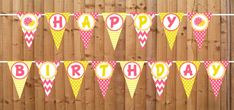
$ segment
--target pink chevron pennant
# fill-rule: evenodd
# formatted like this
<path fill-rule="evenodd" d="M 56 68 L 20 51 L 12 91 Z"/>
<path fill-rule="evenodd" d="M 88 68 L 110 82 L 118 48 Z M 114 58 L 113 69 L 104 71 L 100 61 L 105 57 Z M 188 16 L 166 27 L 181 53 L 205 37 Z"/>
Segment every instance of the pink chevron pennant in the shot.
<path fill-rule="evenodd" d="M 98 17 L 98 13 L 94 12 L 88 13 L 83 13 L 77 12 L 79 13 L 74 13 L 74 16 L 78 25 L 79 30 L 81 37 L 82 42 L 83 40 L 83 45 L 85 48 L 86 49 L 88 48 L 88 44 L 90 40 L 93 33 L 93 31 L 97 17 Z"/>
<path fill-rule="evenodd" d="M 155 13 L 153 12 L 146 13 L 142 13 L 132 12 L 131 14 L 130 12 L 132 19 L 133 17 L 135 29 L 137 33 L 138 39 L 142 48 L 144 48 L 146 44 L 149 34 L 152 23 L 152 19 L 155 17 Z"/>
<path fill-rule="evenodd" d="M 92 65 L 94 69 L 96 74 L 96 78 L 99 84 L 99 86 L 101 90 L 103 97 L 105 97 L 110 83 L 111 78 L 113 74 L 114 69 L 116 64 L 116 61 L 103 62 L 99 61 L 92 61 Z"/>
<path fill-rule="evenodd" d="M 156 85 L 156 90 L 159 96 L 161 96 L 165 87 L 167 79 L 169 73 L 169 69 L 172 64 L 172 62 L 171 61 L 165 62 L 160 62 L 148 61 L 148 64 L 151 69 L 151 73 L 154 81 L 155 87 Z"/>
<path fill-rule="evenodd" d="M 20 23 L 22 30 L 24 34 L 24 38 L 28 47 L 30 48 L 34 39 L 35 33 L 37 29 L 39 23 L 38 21 L 41 16 L 41 14 L 39 13 L 30 13 L 18 12 L 17 15 L 20 21 Z"/>
<path fill-rule="evenodd" d="M 218 96 L 220 88 L 222 84 L 223 78 L 225 76 L 226 68 L 228 67 L 229 63 L 228 61 L 219 61 L 215 62 L 209 61 L 205 61 L 204 64 L 206 68 L 209 78 L 214 94 L 217 97 Z"/>
<path fill-rule="evenodd" d="M 190 20 L 193 30 L 193 33 L 198 44 L 198 47 L 201 48 L 206 35 L 207 29 L 210 21 L 212 17 L 212 13 L 208 12 L 202 13 L 190 12 L 186 15 L 188 15 L 188 19 Z"/>
<path fill-rule="evenodd" d="M 49 95 L 51 92 L 53 86 L 53 82 L 56 76 L 57 72 L 57 67 L 58 67 L 60 63 L 59 61 L 53 62 L 44 62 L 36 61 L 36 64 L 39 70 L 39 74 L 42 81 L 42 82 L 46 96 L 50 96 Z"/>

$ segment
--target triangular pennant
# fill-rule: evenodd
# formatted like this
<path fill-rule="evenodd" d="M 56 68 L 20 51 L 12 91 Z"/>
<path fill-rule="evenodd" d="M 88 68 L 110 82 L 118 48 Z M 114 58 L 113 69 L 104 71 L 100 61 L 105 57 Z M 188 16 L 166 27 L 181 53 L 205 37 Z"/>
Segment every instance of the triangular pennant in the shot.
<path fill-rule="evenodd" d="M 81 13 L 77 12 L 79 13 L 74 13 L 74 16 L 78 25 L 80 34 L 81 35 L 81 39 L 83 42 L 83 44 L 86 50 L 88 48 L 88 44 L 94 31 L 93 31 L 95 24 L 96 21 L 98 16 L 98 13 L 94 12 L 88 13 Z"/>
<path fill-rule="evenodd" d="M 160 18 L 162 23 L 164 27 L 164 29 L 169 45 L 169 46 L 172 51 L 173 45 L 174 47 L 174 43 L 176 39 L 176 38 L 179 28 L 181 22 L 184 15 L 184 13 L 159 13 Z"/>
<path fill-rule="evenodd" d="M 53 62 L 44 62 L 36 61 L 36 64 L 39 70 L 39 74 L 42 81 L 42 82 L 46 96 L 50 96 L 49 95 L 51 92 L 53 86 L 53 82 L 56 76 L 57 72 L 57 67 L 58 67 L 60 63 L 59 61 Z"/>
<path fill-rule="evenodd" d="M 193 30 L 193 33 L 198 44 L 198 47 L 201 48 L 206 35 L 207 29 L 210 21 L 212 17 L 212 13 L 208 12 L 202 13 L 190 12 L 186 15 L 188 15 L 188 19 L 190 20 Z"/>
<path fill-rule="evenodd" d="M 67 75 L 69 79 L 73 92 L 74 96 L 77 97 L 82 83 L 84 75 L 84 73 L 87 67 L 88 63 L 88 61 L 77 61 L 79 62 L 71 61 L 64 61 L 64 63 L 67 73 Z"/>
<path fill-rule="evenodd" d="M 127 14 L 125 13 L 102 13 L 103 17 L 105 21 L 106 27 L 108 31 L 110 38 L 113 48 L 114 49 L 116 49 L 116 45 L 117 45 L 120 34 L 122 30 L 125 19 Z"/>
<path fill-rule="evenodd" d="M 96 78 L 99 84 L 99 86 L 101 90 L 103 97 L 105 97 L 109 86 L 112 75 L 115 68 L 116 62 L 117 61 L 100 62 L 102 61 L 92 61 L 92 65 L 94 69 L 96 74 Z"/>
<path fill-rule="evenodd" d="M 215 62 L 209 61 L 205 61 L 204 64 L 206 68 L 209 78 L 213 91 L 215 96 L 218 96 L 220 88 L 222 84 L 223 78 L 225 76 L 226 68 L 228 67 L 229 63 L 228 61 L 219 61 Z"/>
<path fill-rule="evenodd" d="M 178 69 L 180 73 L 180 75 L 184 88 L 185 92 L 187 96 L 188 99 L 190 95 L 195 81 L 196 80 L 197 72 L 198 71 L 200 66 L 200 62 L 198 61 L 193 61 L 189 62 L 183 61 L 176 61 L 176 64 Z"/>
<path fill-rule="evenodd" d="M 129 61 L 121 61 L 120 64 L 122 68 L 124 75 L 127 85 L 128 88 L 130 93 L 131 98 L 133 98 L 138 82 L 140 75 L 141 75 L 144 63 L 144 61 L 137 61 L 133 62 Z"/>
<path fill-rule="evenodd" d="M 40 19 L 41 15 L 40 13 L 30 13 L 18 12 L 17 15 L 20 21 L 20 23 L 22 30 L 24 34 L 24 38 L 26 43 L 29 48 L 30 48 L 34 39 L 35 35 L 39 22 L 38 20 Z"/>
<path fill-rule="evenodd" d="M 171 61 L 165 62 L 158 62 L 148 61 L 148 64 L 151 69 L 151 73 L 153 78 L 156 89 L 157 92 L 159 96 L 161 96 L 165 87 L 168 75 L 169 75 L 169 69 L 172 64 L 172 62 Z"/>
<path fill-rule="evenodd" d="M 45 13 L 45 15 L 46 17 L 51 31 L 54 41 L 55 44 L 57 49 L 59 49 L 61 42 L 63 38 L 64 30 L 65 32 L 66 23 L 69 21 L 70 13 Z"/>
<path fill-rule="evenodd" d="M 19 62 L 15 61 L 11 61 L 7 63 L 9 64 L 8 65 L 11 72 L 12 76 L 16 89 L 17 93 L 19 98 L 21 98 L 21 97 L 25 84 L 26 81 L 31 67 L 32 61 L 21 61 Z"/>
<path fill-rule="evenodd" d="M 134 22 L 135 29 L 137 33 L 138 39 L 140 43 L 142 48 L 144 48 L 146 44 L 149 34 L 152 23 L 152 19 L 155 17 L 155 13 L 151 12 L 147 13 L 142 13 L 132 12 L 134 13 L 130 13 L 131 17 L 133 18 Z"/>

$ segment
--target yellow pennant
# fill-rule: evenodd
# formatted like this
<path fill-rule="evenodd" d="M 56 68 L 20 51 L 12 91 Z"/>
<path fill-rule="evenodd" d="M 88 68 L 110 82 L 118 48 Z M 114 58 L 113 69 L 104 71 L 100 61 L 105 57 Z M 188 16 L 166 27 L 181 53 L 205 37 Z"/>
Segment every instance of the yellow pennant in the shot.
<path fill-rule="evenodd" d="M 64 61 L 64 63 L 67 73 L 67 75 L 69 79 L 73 92 L 74 96 L 77 97 L 82 83 L 84 75 L 84 73 L 87 67 L 88 63 L 87 61 L 81 61 L 77 62 L 71 61 Z"/>
<path fill-rule="evenodd" d="M 124 75 L 127 85 L 128 88 L 130 93 L 131 98 L 133 98 L 138 82 L 139 78 L 141 74 L 144 63 L 144 61 L 134 61 L 136 62 L 132 61 L 134 62 L 128 61 L 121 61 L 120 64 L 122 68 Z"/>
<path fill-rule="evenodd" d="M 116 46 L 118 42 L 120 34 L 122 30 L 124 22 L 126 17 L 126 13 L 102 13 L 103 17 L 105 21 L 106 27 L 108 31 L 112 45 L 115 50 L 116 48 Z"/>
<path fill-rule="evenodd" d="M 21 98 L 21 97 L 25 84 L 26 81 L 29 73 L 32 62 L 33 61 L 27 61 L 19 62 L 15 61 L 12 61 L 8 62 L 8 64 L 9 68 L 11 72 L 11 73 L 16 89 L 17 93 L 19 98 Z"/>
<path fill-rule="evenodd" d="M 190 95 L 193 87 L 193 85 L 195 81 L 197 74 L 198 68 L 199 70 L 200 62 L 198 61 L 193 61 L 189 62 L 183 61 L 176 61 L 176 63 L 178 70 L 179 70 L 181 79 L 187 96 L 188 99 Z"/>
<path fill-rule="evenodd" d="M 59 49 L 63 36 L 66 24 L 68 22 L 70 15 L 70 13 L 45 13 L 45 15 L 47 19 L 50 29 L 51 30 L 54 41 L 55 44 L 57 49 Z"/>
<path fill-rule="evenodd" d="M 176 39 L 177 34 L 179 29 L 180 24 L 184 15 L 184 13 L 159 13 L 160 18 L 162 23 L 164 27 L 164 29 L 169 45 L 170 49 L 172 49 L 174 45 L 174 43 Z"/>

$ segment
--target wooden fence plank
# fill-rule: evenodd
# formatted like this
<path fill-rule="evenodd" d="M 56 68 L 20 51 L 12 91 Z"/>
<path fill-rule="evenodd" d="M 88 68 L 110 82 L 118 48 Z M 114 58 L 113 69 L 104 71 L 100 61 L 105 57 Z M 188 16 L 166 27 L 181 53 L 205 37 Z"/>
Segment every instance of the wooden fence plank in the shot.
<path fill-rule="evenodd" d="M 231 60 L 234 60 L 234 44 L 233 46 L 234 40 L 233 38 L 234 34 L 234 30 L 233 32 L 234 24 L 234 17 L 231 17 L 231 25 L 230 23 L 231 27 L 230 26 L 231 30 L 231 33 L 230 31 L 231 35 L 231 45 L 230 49 L 231 53 Z M 230 87 L 231 91 L 230 89 L 231 97 L 231 110 L 234 109 L 234 91 L 233 93 L 234 89 L 234 82 L 233 78 L 234 80 L 234 74 L 233 76 L 232 71 L 230 76 L 231 78 L 231 87 L 230 85 L 231 89 Z M 234 13 L 234 2 L 233 1 L 229 1 L 230 4 L 228 4 L 232 7 L 230 7 L 231 13 Z M 230 66 L 231 68 L 231 72 L 234 68 L 234 65 L 232 64 Z"/>
<path fill-rule="evenodd" d="M 3 80 L 3 110 L 13 110 L 13 84 L 12 80 L 13 81 L 9 71 L 8 66 L 7 64 L 3 64 L 3 68 L 2 70 L 3 76 L 2 74 Z M 2 23 L 4 35 L 5 38 L 1 39 L 3 40 L 2 48 L 2 52 L 4 52 L 2 59 L 7 60 L 12 60 L 12 45 L 11 47 L 12 39 L 12 18 L 14 17 L 8 16 L 2 18 Z M 11 13 L 12 11 L 11 4 L 11 0 L 2 2 L 2 12 L 5 13 Z"/>
<path fill-rule="evenodd" d="M 156 60 L 159 61 L 166 61 L 167 59 L 167 51 L 164 50 L 168 47 L 166 46 L 168 46 L 166 37 L 165 36 L 164 29 L 163 31 L 163 26 L 159 17 L 157 17 L 157 34 L 156 32 L 157 36 L 156 47 L 157 48 L 156 55 L 157 56 Z M 164 89 L 164 91 L 161 97 L 157 95 L 156 98 L 156 110 L 164 110 L 168 109 L 166 107 L 168 106 L 168 102 L 169 102 L 166 97 L 168 93 L 168 92 L 172 92 L 166 88 L 168 88 L 168 85 L 166 85 Z M 165 0 L 163 1 L 157 1 L 157 13 L 160 13 L 167 12 L 167 1 Z M 170 73 L 169 76 L 171 75 Z"/>
<path fill-rule="evenodd" d="M 168 78 L 167 85 L 168 88 L 167 89 L 168 93 L 167 91 L 167 95 L 166 97 L 167 101 L 166 103 L 168 104 L 166 108 L 166 109 L 170 110 L 173 109 L 177 109 L 184 110 L 183 106 L 185 106 L 187 105 L 184 104 L 181 106 L 183 102 L 184 98 L 183 96 L 178 97 L 182 99 L 175 101 L 176 97 L 177 99 L 178 94 L 182 93 L 183 92 L 176 93 L 176 91 L 179 87 L 180 89 L 181 84 L 180 83 L 178 87 L 178 83 L 174 83 L 176 82 L 178 78 L 176 73 L 177 73 L 177 70 L 176 65 L 172 65 L 170 69 L 170 73 L 171 73 Z M 171 50 L 169 47 L 168 42 L 167 43 L 167 60 L 168 60 L 172 61 L 176 59 L 176 55 L 177 47 L 175 47 Z M 167 11 L 170 12 L 176 12 L 177 10 L 177 1 L 171 0 L 167 0 Z M 177 45 L 176 41 L 174 45 Z M 166 35 L 163 36 L 166 37 Z M 176 103 L 177 102 L 179 103 Z"/>
<path fill-rule="evenodd" d="M 86 110 L 94 110 L 95 108 L 95 96 L 96 94 L 94 93 L 99 92 L 94 88 L 96 88 L 95 83 L 95 74 L 93 69 L 91 65 L 92 64 L 90 64 L 87 69 L 86 72 L 87 73 L 85 77 L 85 91 L 86 89 L 85 93 L 87 94 L 85 94 L 86 100 L 85 98 L 86 104 Z M 96 56 L 95 48 L 96 46 L 94 43 L 96 37 L 94 37 L 96 32 L 94 32 L 93 36 L 91 38 L 91 40 L 90 40 L 88 49 L 85 50 L 85 60 L 94 60 L 94 59 Z M 94 12 L 95 10 L 95 1 L 93 0 L 85 0 L 85 2 L 84 6 L 85 12 Z"/>
<path fill-rule="evenodd" d="M 73 35 L 74 39 L 73 37 L 74 48 L 73 53 L 74 51 L 74 59 L 77 60 L 84 60 L 85 56 L 84 55 L 85 52 L 84 51 L 83 44 L 80 38 L 80 34 L 78 30 L 77 22 L 76 22 L 74 17 L 71 17 L 71 21 L 73 21 L 73 27 L 72 32 L 73 30 Z M 75 101 L 76 101 L 76 110 L 81 110 L 79 109 L 85 110 L 86 105 L 85 100 L 86 102 L 85 94 L 85 90 L 84 86 L 85 82 L 85 78 L 84 78 L 82 83 L 78 97 Z M 85 4 L 84 0 L 77 0 L 79 1 L 74 1 L 73 9 L 74 11 L 72 12 L 84 12 L 84 2 Z M 88 74 L 87 70 L 84 77 Z"/>
<path fill-rule="evenodd" d="M 119 64 L 117 64 L 116 67 L 115 72 L 112 78 L 113 78 L 112 81 L 114 82 L 115 92 L 114 90 L 116 97 L 115 96 L 116 105 L 116 110 L 124 110 L 125 106 L 125 81 L 123 73 L 121 68 Z M 125 47 L 126 42 L 125 37 L 126 32 L 125 29 L 126 23 L 124 22 L 122 31 L 119 37 L 119 40 L 117 46 L 115 50 L 115 60 L 121 60 L 119 61 L 125 60 L 125 52 L 126 54 Z M 125 12 L 126 4 L 127 3 L 122 1 L 124 0 L 115 0 L 115 12 Z"/>
<path fill-rule="evenodd" d="M 37 29 L 37 33 L 33 43 L 34 45 L 34 60 L 39 61 L 43 61 L 44 57 L 44 48 L 42 47 L 44 43 L 44 26 L 44 22 L 46 22 L 46 18 L 42 17 L 41 19 L 40 17 L 39 24 Z M 32 68 L 34 68 L 34 86 L 35 91 L 34 95 L 35 99 L 35 105 L 34 109 L 37 110 L 45 110 L 45 106 L 44 99 L 45 95 L 44 94 L 44 90 L 42 86 L 42 84 L 39 73 L 38 74 L 38 69 L 34 63 L 31 67 Z M 43 13 L 44 11 L 43 5 L 44 3 L 39 0 L 35 0 L 34 3 L 34 10 L 35 12 L 39 12 Z M 45 30 L 45 31 L 49 31 L 50 30 Z"/>
<path fill-rule="evenodd" d="M 34 109 L 35 104 L 34 101 L 34 93 L 35 95 L 34 86 L 34 69 L 33 65 L 30 69 L 30 72 L 28 78 L 27 78 L 24 90 L 25 98 L 25 110 L 30 110 Z M 30 47 L 29 49 L 25 42 L 26 41 L 22 38 L 24 37 L 22 32 L 21 32 L 20 36 L 23 40 L 21 40 L 22 45 L 23 55 L 22 59 L 25 60 L 30 61 L 34 60 L 34 45 L 33 47 L 34 42 L 34 40 L 31 48 Z M 26 12 L 34 12 L 34 5 L 33 7 L 34 2 L 30 0 L 24 0 L 23 3 L 23 11 Z M 19 29 L 21 31 L 22 31 L 23 30 Z M 20 25 L 19 27 L 21 28 Z M 19 22 L 18 23 L 19 25 Z"/>
<path fill-rule="evenodd" d="M 108 90 L 107 89 L 107 94 L 104 99 L 104 109 L 107 110 L 116 110 L 116 103 L 115 103 L 116 101 L 112 99 L 116 99 L 115 90 L 115 85 L 114 78 L 116 73 L 115 70 L 110 81 L 110 84 Z M 115 52 L 113 48 L 112 47 L 112 46 L 108 32 L 105 27 L 105 23 L 103 17 L 101 16 L 99 20 L 99 21 L 102 20 L 103 22 L 102 27 L 104 30 L 104 60 L 107 61 L 115 60 Z M 115 12 L 115 0 L 110 0 L 103 2 L 105 3 L 105 7 L 103 11 L 102 9 L 102 12 Z"/>
<path fill-rule="evenodd" d="M 44 38 L 44 61 L 54 61 L 55 57 L 54 59 L 54 43 L 50 29 L 46 18 L 44 16 L 44 27 L 45 33 L 44 31 L 44 36 L 47 36 L 45 37 Z M 53 84 L 53 87 L 49 96 L 46 96 L 45 94 L 45 110 L 55 110 L 56 108 L 55 91 L 55 81 Z M 44 13 L 53 12 L 54 12 L 54 2 L 52 1 L 45 1 L 44 4 Z M 58 72 L 57 75 L 59 74 Z M 48 48 L 49 47 L 51 48 Z M 57 77 L 56 78 L 57 80 Z"/>
<path fill-rule="evenodd" d="M 208 108 L 208 90 L 209 82 L 207 73 L 205 68 L 202 63 L 198 72 L 197 81 L 197 99 L 200 99 L 199 101 L 197 100 L 197 109 L 203 110 L 207 110 Z M 203 47 L 202 48 L 197 50 L 197 59 L 200 60 L 208 59 L 208 37 L 207 34 L 203 43 Z M 208 0 L 198 0 L 197 4 L 200 4 L 196 6 L 196 11 L 201 12 L 207 12 L 208 10 Z M 193 40 L 196 44 L 197 46 L 197 43 L 193 37 Z M 191 25 L 190 27 L 192 28 Z"/>
<path fill-rule="evenodd" d="M 156 90 L 153 79 L 151 74 L 151 70 L 149 66 L 146 64 L 145 66 L 146 70 L 145 75 L 146 73 L 146 80 L 146 96 L 145 101 L 146 99 L 146 110 L 155 110 L 156 108 Z M 156 31 L 157 27 L 156 20 L 157 22 L 157 17 L 156 17 L 152 20 L 152 24 L 151 31 L 148 38 L 146 50 L 146 56 L 145 60 L 156 60 L 156 42 Z M 157 6 L 157 1 L 153 0 L 146 0 L 147 13 L 148 12 L 156 12 Z"/>
<path fill-rule="evenodd" d="M 221 16 L 220 19 L 220 24 L 221 28 L 220 33 L 221 33 L 220 38 L 220 50 L 221 48 L 220 52 L 223 54 L 220 54 L 220 60 L 230 60 L 229 57 L 230 57 L 228 47 L 228 30 L 229 32 L 228 27 L 228 23 L 227 18 L 229 17 L 225 16 Z M 230 90 L 228 84 L 230 81 L 230 73 L 228 68 L 225 75 L 225 76 L 223 80 L 223 82 L 222 86 L 220 90 L 220 98 L 221 96 L 220 105 L 221 106 L 220 110 L 227 110 L 229 105 L 228 98 L 230 97 L 229 94 L 228 90 Z M 221 8 L 220 12 L 223 13 L 228 13 L 227 8 L 228 10 L 228 7 L 227 0 L 226 1 L 220 2 L 220 8 Z"/>
<path fill-rule="evenodd" d="M 54 84 L 55 92 L 55 96 L 56 110 L 64 110 L 65 108 L 65 95 L 64 97 L 65 92 L 64 87 L 65 87 L 64 80 L 65 75 L 64 72 L 64 68 L 63 64 L 59 64 L 61 65 L 57 68 L 57 73 L 56 78 Z M 64 47 L 64 37 L 66 37 L 66 35 L 64 35 L 59 49 L 56 49 L 55 44 L 54 47 L 54 61 L 59 61 L 64 59 L 64 53 L 63 55 Z M 57 0 L 55 1 L 54 2 L 54 12 L 65 12 L 64 7 L 64 3 L 66 2 L 67 4 L 68 0 Z M 66 24 L 65 31 L 69 30 L 66 28 L 68 27 Z M 69 21 L 67 22 L 70 22 L 70 18 Z M 63 34 L 68 34 L 66 33 L 65 33 Z"/>
<path fill-rule="evenodd" d="M 177 39 L 177 45 L 174 46 L 177 47 L 177 51 L 176 60 L 179 61 L 193 60 L 193 55 L 194 53 L 190 51 L 193 51 L 193 49 L 191 46 L 191 41 L 192 35 L 188 30 L 187 24 L 189 24 L 189 23 L 186 16 L 184 16 L 180 25 L 180 29 L 178 30 Z M 180 73 L 178 69 L 176 72 L 177 76 L 176 83 L 176 102 L 179 102 L 177 103 L 176 104 L 176 109 L 180 109 L 189 110 L 196 109 L 191 107 L 194 107 L 194 103 L 190 102 L 192 101 L 190 100 L 193 94 L 191 93 L 190 99 L 187 99 L 187 97 L 185 94 L 185 92 L 182 81 L 181 82 Z M 177 12 L 181 12 L 185 13 L 189 10 L 188 9 L 187 7 L 190 5 L 190 1 L 183 0 L 179 0 L 177 5 Z M 185 7 L 183 7 L 183 3 L 184 5 L 186 2 L 187 6 Z M 185 42 L 187 43 L 182 43 Z M 180 100 L 182 101 L 179 101 Z M 177 105 L 178 104 L 180 105 Z"/>
<path fill-rule="evenodd" d="M 21 28 L 19 24 L 19 21 L 17 17 L 15 16 L 11 19 L 13 20 L 12 23 L 12 45 L 13 43 L 12 48 L 12 60 L 16 60 L 15 61 L 19 60 L 23 60 L 23 45 L 24 43 L 22 42 L 23 40 Z M 23 94 L 25 93 L 22 93 L 22 96 L 20 100 L 19 98 L 14 84 L 12 81 L 13 85 L 13 99 L 14 105 L 13 103 L 14 109 L 15 110 L 23 110 L 25 106 L 24 104 L 25 102 L 24 98 L 25 98 Z M 22 6 L 23 8 L 22 3 L 24 2 L 18 1 L 13 0 L 13 2 L 16 4 L 13 4 L 12 9 L 13 7 L 13 12 L 15 13 L 19 11 L 22 11 Z"/>
<path fill-rule="evenodd" d="M 76 43 L 72 41 L 74 41 L 74 38 L 72 30 L 74 28 L 73 25 L 73 16 L 70 16 L 69 20 L 66 27 L 67 27 L 64 34 L 64 41 L 63 39 L 64 45 L 64 49 L 63 53 L 64 57 L 63 59 L 66 60 L 71 61 L 69 60 L 74 60 L 74 43 Z M 64 100 L 65 106 L 65 110 L 75 110 L 76 108 L 75 99 L 76 99 L 73 94 L 69 80 L 67 76 L 67 73 L 65 69 L 64 70 L 62 74 L 64 74 L 65 90 L 64 88 L 65 96 Z M 64 0 L 64 12 L 73 12 L 73 0 Z M 64 68 L 64 65 L 65 64 L 60 65 L 63 66 L 62 68 Z"/>
<path fill-rule="evenodd" d="M 145 100 L 145 93 L 146 95 L 145 91 L 146 87 L 145 88 L 146 82 L 146 66 L 148 65 L 144 64 L 142 71 L 142 73 L 139 79 L 136 89 L 135 93 L 135 97 L 134 101 L 135 99 L 134 105 L 135 103 L 135 110 L 143 110 L 145 109 L 145 105 L 146 105 L 145 101 L 141 101 L 141 100 Z M 136 59 L 137 61 L 141 61 L 146 59 L 146 53 L 147 45 L 143 48 L 141 46 L 139 42 L 139 40 L 136 35 L 135 33 L 136 38 L 137 38 L 135 42 L 136 42 Z M 137 10 L 135 11 L 142 13 L 142 12 L 146 12 L 147 10 L 146 4 L 145 0 L 135 0 L 137 1 L 136 8 Z M 147 40 L 146 45 L 148 42 L 150 40 Z"/>
<path fill-rule="evenodd" d="M 3 74 L 1 74 L 0 77 L 0 84 L 1 86 L 2 85 L 1 87 L 0 85 L 0 109 L 1 107 L 3 110 L 3 104 L 4 98 L 3 100 L 4 96 L 3 98 L 3 83 L 4 85 L 3 80 Z M 2 55 L 3 57 L 3 50 L 2 52 L 3 46 L 3 28 L 4 27 L 0 26 L 0 60 L 3 60 Z M 0 0 L 0 13 L 2 10 L 3 5 L 2 7 L 3 2 L 2 4 L 2 2 L 4 1 Z M 3 65 L 1 63 L 0 65 L 0 72 L 2 72 L 2 71 L 3 67 L 2 69 Z M 2 20 L 3 22 L 3 20 L 2 16 L 1 18 L 0 16 L 0 24 L 3 24 Z"/>
<path fill-rule="evenodd" d="M 125 48 L 126 53 L 125 54 L 125 60 L 136 60 L 136 46 L 135 48 L 136 43 L 140 43 L 139 42 L 137 39 L 134 24 L 133 26 L 134 22 L 130 16 L 126 17 L 126 22 L 125 20 L 126 26 L 125 31 L 126 29 L 125 38 L 126 42 L 125 43 L 126 47 Z M 133 100 L 131 97 L 127 86 L 125 82 L 125 110 L 135 110 L 134 104 L 135 100 L 134 102 L 135 94 L 133 98 Z M 136 6 L 137 8 L 136 4 L 137 5 L 135 0 L 129 0 L 127 1 L 126 2 L 126 12 L 130 13 L 131 12 L 136 12 Z"/>
<path fill-rule="evenodd" d="M 95 44 L 94 42 L 95 49 L 94 47 L 95 55 L 95 60 L 104 60 L 104 51 L 105 53 L 104 48 L 104 30 L 103 25 L 104 27 L 104 22 L 101 16 L 99 16 L 98 19 L 97 23 L 96 21 L 95 36 Z M 95 109 L 98 110 L 105 110 L 105 100 L 101 93 L 101 92 L 98 82 L 95 77 Z M 100 13 L 103 12 L 105 5 L 105 1 L 103 0 L 97 0 L 99 1 L 95 1 L 95 12 L 96 12 Z"/>
<path fill-rule="evenodd" d="M 212 18 L 212 20 L 209 25 L 208 32 L 208 59 L 211 60 L 220 60 L 220 17 L 216 16 Z M 208 110 L 220 110 L 220 94 L 216 97 L 214 96 L 213 91 L 211 87 L 212 86 L 209 86 L 208 97 Z M 213 1 L 209 0 L 208 1 L 208 11 L 211 12 L 216 13 L 220 13 L 220 1 L 218 0 Z M 214 34 L 213 30 L 217 30 Z"/>

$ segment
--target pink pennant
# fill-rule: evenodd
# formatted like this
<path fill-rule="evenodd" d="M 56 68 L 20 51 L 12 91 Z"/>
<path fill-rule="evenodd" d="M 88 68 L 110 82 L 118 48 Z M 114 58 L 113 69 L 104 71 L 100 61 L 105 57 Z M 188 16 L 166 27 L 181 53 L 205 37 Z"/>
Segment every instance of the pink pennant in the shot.
<path fill-rule="evenodd" d="M 153 76 L 152 75 L 156 89 L 157 92 L 159 96 L 161 96 L 165 87 L 167 79 L 167 77 L 163 78 L 164 79 L 159 79 Z M 150 68 L 154 67 L 152 66 L 157 62 L 150 60 L 152 61 L 148 61 L 148 64 Z M 168 61 L 166 62 L 168 66 L 169 68 L 172 64 L 172 61 Z"/>
<path fill-rule="evenodd" d="M 208 74 L 210 82 L 212 86 L 213 91 L 215 96 L 218 96 L 219 92 L 220 89 L 222 84 L 223 78 L 223 77 L 218 78 L 220 79 L 212 79 Z M 205 61 L 204 64 L 206 68 L 207 70 L 209 66 L 211 63 L 212 65 L 212 61 Z M 226 69 L 228 67 L 229 63 L 228 61 L 221 61 L 220 63 L 222 63 Z M 208 69 L 207 72 L 209 72 Z"/>
<path fill-rule="evenodd" d="M 53 82 L 55 78 L 55 77 L 47 79 L 41 76 L 39 77 L 41 78 L 44 89 L 46 96 L 50 96 L 49 95 L 51 92 L 53 86 Z M 40 68 L 41 64 L 45 63 L 41 61 L 37 61 L 35 62 L 37 67 Z M 57 68 L 60 64 L 60 61 L 55 61 L 54 63 L 56 66 Z"/>
<path fill-rule="evenodd" d="M 206 35 L 207 30 L 207 26 L 206 28 L 202 30 L 198 30 L 193 27 L 193 33 L 195 37 L 196 42 L 197 41 L 199 49 L 200 48 L 201 48 Z M 204 15 L 207 17 L 208 21 L 208 23 L 209 23 L 212 17 L 212 13 L 207 12 L 203 13 L 190 12 L 187 14 L 189 19 L 191 22 L 192 24 L 192 21 L 191 21 L 195 15 L 199 14 Z M 196 23 L 202 23 L 202 19 L 198 19 L 197 21 L 196 19 Z"/>
<path fill-rule="evenodd" d="M 137 33 L 138 39 L 140 43 L 142 48 L 144 48 L 146 44 L 149 34 L 150 30 L 150 28 L 146 30 L 142 30 L 135 28 Z M 130 13 L 132 18 L 133 18 L 134 21 L 136 17 L 136 16 L 142 13 L 134 12 L 133 12 L 131 13 Z M 147 15 L 151 16 L 152 19 L 151 20 L 154 18 L 156 13 L 152 12 L 150 12 L 145 14 L 149 14 Z"/>
<path fill-rule="evenodd" d="M 89 42 L 94 31 L 92 30 L 94 29 L 86 30 L 79 29 L 79 30 L 81 37 L 82 42 L 83 40 L 83 44 L 85 48 L 86 50 L 88 47 Z M 95 20 L 97 20 L 98 14 L 99 13 L 93 12 L 89 13 L 88 14 L 92 15 Z M 75 17 L 77 21 L 79 18 L 83 13 L 77 12 L 79 13 L 74 13 L 74 17 Z"/>
<path fill-rule="evenodd" d="M 41 13 L 38 13 L 38 12 L 30 14 L 31 13 L 18 12 L 17 15 L 20 20 L 20 25 L 21 23 L 22 30 L 24 34 L 24 38 L 28 47 L 31 47 L 32 43 L 34 39 L 35 33 L 38 25 L 38 21 L 41 16 Z"/>
<path fill-rule="evenodd" d="M 105 97 L 110 83 L 111 77 L 107 79 L 101 79 L 97 77 L 96 78 L 99 84 L 99 86 L 102 92 L 102 95 Z M 94 69 L 95 69 L 98 64 L 102 62 L 100 61 L 92 61 L 92 65 Z M 113 68 L 114 70 L 116 63 L 116 61 L 108 61 L 108 62 Z"/>

